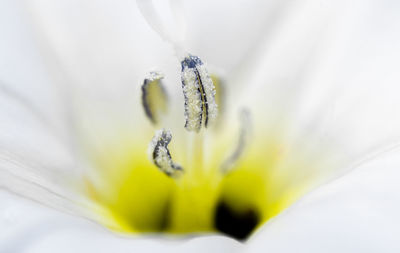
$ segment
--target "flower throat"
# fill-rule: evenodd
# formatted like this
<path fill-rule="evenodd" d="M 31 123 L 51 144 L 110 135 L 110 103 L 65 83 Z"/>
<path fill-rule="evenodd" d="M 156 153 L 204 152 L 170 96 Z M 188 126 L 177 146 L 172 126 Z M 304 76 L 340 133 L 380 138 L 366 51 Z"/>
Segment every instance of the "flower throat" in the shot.
<path fill-rule="evenodd" d="M 266 168 L 272 168 L 279 155 L 279 144 L 275 145 L 273 139 L 269 140 L 271 148 L 267 150 L 262 146 L 252 143 L 258 140 L 252 138 L 253 127 L 251 114 L 248 109 L 242 108 L 238 113 L 237 127 L 226 123 L 225 112 L 229 109 L 223 96 L 226 88 L 223 81 L 215 75 L 210 75 L 205 65 L 199 57 L 184 53 L 178 39 L 167 32 L 155 11 L 152 1 L 137 0 L 138 7 L 148 23 L 160 36 L 174 47 L 181 63 L 181 84 L 184 101 L 183 109 L 184 121 L 173 132 L 165 127 L 165 122 L 173 120 L 168 110 L 170 101 L 167 90 L 163 83 L 164 75 L 158 71 L 150 72 L 141 84 L 141 100 L 144 113 L 154 129 L 148 139 L 146 134 L 129 143 L 129 147 L 113 148 L 105 166 L 105 187 L 88 182 L 90 196 L 106 208 L 107 225 L 117 231 L 132 233 L 199 234 L 203 233 L 220 232 L 238 239 L 246 239 L 254 229 L 279 212 L 290 203 L 292 196 L 276 197 L 270 189 L 282 187 L 267 176 Z M 148 153 L 144 155 L 147 147 Z"/>
<path fill-rule="evenodd" d="M 250 113 L 244 109 L 240 114 L 241 126 L 238 144 L 231 155 L 220 165 L 216 176 L 214 171 L 208 175 L 203 166 L 203 139 L 206 134 L 206 128 L 210 127 L 217 120 L 218 108 L 216 101 L 216 89 L 212 79 L 200 58 L 188 54 L 181 62 L 182 69 L 181 77 L 184 100 L 185 129 L 193 133 L 190 137 L 190 156 L 191 164 L 190 168 L 185 169 L 173 160 L 168 146 L 172 139 L 171 131 L 163 128 L 157 131 L 149 145 L 148 152 L 149 160 L 162 172 L 167 176 L 173 179 L 178 187 L 182 187 L 184 191 L 192 191 L 192 184 L 206 185 L 209 191 L 214 191 L 212 195 L 217 195 L 218 185 L 222 178 L 234 167 L 236 162 L 241 156 L 248 138 L 248 134 L 250 126 Z M 211 216 L 205 220 L 206 227 L 200 223 L 198 232 L 208 227 L 240 239 L 244 238 L 256 227 L 260 220 L 260 216 L 254 207 L 238 213 L 232 210 L 226 202 L 215 199 L 208 208 L 214 209 Z M 167 105 L 167 99 L 166 90 L 162 84 L 163 75 L 158 72 L 151 72 L 142 84 L 142 104 L 146 115 L 153 124 L 158 123 Z M 164 220 L 160 224 L 160 228 L 167 229 L 169 223 L 168 218 L 169 213 L 166 209 Z M 208 198 L 206 190 L 203 198 Z M 221 82 L 216 82 L 220 86 Z"/>

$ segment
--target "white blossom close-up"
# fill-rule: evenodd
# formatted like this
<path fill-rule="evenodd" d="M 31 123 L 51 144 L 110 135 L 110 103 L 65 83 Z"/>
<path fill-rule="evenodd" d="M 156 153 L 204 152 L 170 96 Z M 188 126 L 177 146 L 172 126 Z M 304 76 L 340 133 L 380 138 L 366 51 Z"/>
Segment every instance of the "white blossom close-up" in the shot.
<path fill-rule="evenodd" d="M 392 0 L 377 1 L 271 0 L 206 1 L 160 0 L 30 0 L 0 0 L 0 252 L 230 252 L 286 252 L 400 252 L 400 2 Z"/>

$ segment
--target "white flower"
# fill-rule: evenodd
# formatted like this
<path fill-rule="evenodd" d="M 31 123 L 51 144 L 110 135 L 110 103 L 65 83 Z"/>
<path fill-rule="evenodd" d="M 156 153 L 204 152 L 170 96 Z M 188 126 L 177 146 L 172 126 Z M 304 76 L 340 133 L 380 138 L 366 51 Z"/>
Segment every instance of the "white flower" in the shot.
<path fill-rule="evenodd" d="M 175 180 L 160 173 L 143 158 L 155 129 L 144 115 L 139 98 L 140 83 L 154 65 L 166 74 L 164 81 L 172 100 L 169 114 L 165 115 L 164 124 L 172 129 L 171 154 L 188 172 L 185 141 L 182 91 L 180 87 L 180 67 L 173 48 L 155 32 L 159 24 L 150 27 L 133 1 L 52 1 L 38 0 L 26 2 L 4 1 L 0 8 L 0 92 L 0 186 L 4 189 L 0 196 L 0 252 L 69 252 L 74 251 L 205 252 L 267 252 L 398 252 L 400 247 L 398 243 L 400 198 L 397 146 L 400 139 L 400 120 L 398 95 L 400 47 L 398 4 L 393 1 L 318 2 L 314 1 L 246 1 L 234 2 L 195 1 L 184 3 L 185 29 L 177 29 L 172 37 L 181 39 L 182 31 L 186 29 L 185 49 L 198 56 L 208 64 L 210 72 L 215 72 L 225 79 L 226 87 L 224 121 L 229 123 L 215 139 L 221 140 L 209 151 L 221 158 L 230 154 L 226 140 L 237 138 L 237 110 L 243 106 L 251 111 L 254 129 L 249 149 L 232 173 L 233 180 L 222 187 L 230 206 L 237 203 L 240 208 L 254 202 L 267 221 L 245 242 L 239 242 L 222 235 L 208 235 L 186 239 L 171 239 L 143 234 L 123 235 L 105 230 L 102 225 L 118 230 L 155 230 L 159 211 L 155 206 L 167 198 L 168 193 L 161 191 Z M 206 184 L 198 193 L 211 197 L 184 194 L 178 211 L 186 211 L 177 220 L 175 231 L 184 232 L 197 231 L 211 215 L 211 205 L 218 203 L 217 194 Z M 174 14 L 170 18 L 168 4 L 161 0 L 156 5 L 166 28 L 174 28 Z M 131 171 L 131 165 L 141 162 L 140 179 L 123 181 Z M 258 172 L 246 182 L 246 174 L 241 173 L 254 165 L 268 168 L 267 173 Z M 205 199 L 201 208 L 189 208 L 188 199 L 193 198 L 194 207 Z M 199 217 L 201 226 L 192 226 L 192 217 Z M 270 180 L 254 180 L 266 174 Z M 124 201 L 109 204 L 110 198 Z M 126 188 L 117 182 L 128 182 Z"/>

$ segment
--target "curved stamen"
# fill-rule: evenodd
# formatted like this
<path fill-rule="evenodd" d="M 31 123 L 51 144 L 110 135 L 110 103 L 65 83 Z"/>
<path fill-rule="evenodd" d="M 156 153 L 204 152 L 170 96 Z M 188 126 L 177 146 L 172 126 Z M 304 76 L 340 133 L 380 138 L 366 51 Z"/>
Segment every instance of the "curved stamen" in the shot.
<path fill-rule="evenodd" d="M 164 76 L 159 72 L 150 72 L 149 77 L 145 78 L 141 87 L 142 95 L 142 104 L 146 115 L 153 124 L 159 123 L 161 114 L 166 113 L 167 109 L 168 97 L 166 91 L 163 86 L 161 80 Z"/>
<path fill-rule="evenodd" d="M 194 131 L 199 132 L 202 126 L 203 121 L 206 128 L 217 116 L 217 105 L 215 99 L 215 88 L 213 82 L 208 73 L 202 61 L 196 56 L 189 55 L 181 62 L 182 70 L 182 74 L 181 79 L 185 102 L 185 128 L 189 131 Z"/>
<path fill-rule="evenodd" d="M 236 164 L 238 161 L 242 156 L 248 145 L 251 133 L 252 125 L 251 114 L 249 113 L 251 112 L 246 109 L 242 109 L 240 112 L 239 116 L 240 124 L 240 130 L 237 144 L 231 155 L 225 160 L 221 166 L 221 172 L 223 173 L 227 173 L 232 170 L 232 169 Z"/>
<path fill-rule="evenodd" d="M 155 135 L 150 143 L 149 148 L 149 159 L 163 172 L 167 175 L 171 177 L 177 177 L 183 173 L 183 168 L 179 165 L 173 162 L 171 155 L 169 151 L 168 146 L 172 138 L 171 132 L 169 130 L 161 129 L 156 132 Z"/>

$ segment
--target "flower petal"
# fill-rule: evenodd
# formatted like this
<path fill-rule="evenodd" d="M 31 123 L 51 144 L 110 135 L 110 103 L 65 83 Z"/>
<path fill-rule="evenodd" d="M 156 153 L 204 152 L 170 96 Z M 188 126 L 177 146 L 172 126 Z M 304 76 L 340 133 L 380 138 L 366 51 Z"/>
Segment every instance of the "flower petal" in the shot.
<path fill-rule="evenodd" d="M 4 95 L 11 96 L 23 103 L 27 106 L 40 112 L 41 116 L 46 118 L 62 130 L 63 118 L 61 112 L 65 109 L 63 105 L 64 101 L 59 93 L 58 87 L 53 84 L 50 79 L 41 54 L 34 34 L 29 24 L 30 20 L 26 14 L 23 3 L 8 1 L 2 1 L 0 10 L 1 14 L 1 20 L 0 32 L 3 38 L 0 42 L 0 92 Z"/>
<path fill-rule="evenodd" d="M 250 104 L 257 118 L 263 119 L 265 125 L 285 125 L 284 131 L 292 142 L 308 142 L 310 136 L 316 141 L 315 146 L 327 143 L 342 153 L 347 163 L 364 158 L 367 154 L 400 143 L 400 115 L 397 111 L 400 101 L 397 96 L 400 77 L 397 67 L 400 63 L 400 33 L 397 27 L 400 23 L 396 3 L 389 1 L 355 1 L 344 9 L 341 1 L 324 4 L 312 2 L 293 3 L 291 10 L 276 27 L 276 33 L 265 42 L 254 61 L 237 81 L 246 84 L 247 96 L 242 95 L 239 104 Z"/>
<path fill-rule="evenodd" d="M 80 136 L 84 137 L 83 142 L 87 149 L 92 151 L 100 146 L 120 138 L 119 133 L 129 131 L 133 133 L 132 139 L 137 137 L 146 130 L 150 134 L 152 127 L 147 121 L 140 100 L 140 86 L 150 70 L 161 70 L 167 74 L 164 81 L 168 93 L 177 98 L 170 101 L 179 105 L 170 108 L 183 108 L 183 98 L 181 98 L 179 61 L 174 55 L 173 48 L 156 34 L 146 22 L 136 5 L 135 1 L 122 1 L 117 3 L 108 0 L 96 1 L 56 1 L 38 0 L 27 3 L 28 8 L 32 15 L 32 22 L 42 45 L 42 52 L 46 57 L 48 66 L 53 70 L 53 78 L 69 90 L 75 118 Z M 179 115 L 183 119 L 183 112 L 179 109 Z"/>
<path fill-rule="evenodd" d="M 150 237 L 131 237 L 113 234 L 101 227 L 84 219 L 71 216 L 55 211 L 18 197 L 4 191 L 0 191 L 0 200 L 2 204 L 0 211 L 0 224 L 2 228 L 0 232 L 0 252 L 74 252 L 125 252 L 129 251 L 134 252 L 182 252 L 238 252 L 243 245 L 229 238 L 220 236 L 207 236 L 194 239 L 170 240 L 160 238 L 156 236 Z"/>
<path fill-rule="evenodd" d="M 287 9 L 289 1 L 237 1 L 233 5 L 231 1 L 217 1 L 184 1 L 186 25 L 187 27 L 187 45 L 192 52 L 200 56 L 214 67 L 219 68 L 230 74 L 240 65 L 243 60 L 252 49 L 265 39 L 266 36 L 270 35 L 276 23 Z"/>
<path fill-rule="evenodd" d="M 22 4 L 12 1 L 3 1 L 0 8 L 0 17 L 5 20 L 1 24 L 9 24 L 5 26 L 0 26 L 0 32 L 4 38 L 1 42 L 0 53 L 0 120 L 0 187 L 8 189 L 25 196 L 69 212 L 76 212 L 77 202 L 83 200 L 68 186 L 80 176 L 73 147 L 73 139 L 69 128 L 66 105 L 61 97 L 57 86 L 54 86 L 48 78 L 46 69 L 29 25 Z"/>
<path fill-rule="evenodd" d="M 400 187 L 398 183 L 400 176 L 399 168 L 400 164 L 400 153 L 396 151 L 386 155 L 367 164 L 336 180 L 317 189 L 306 196 L 291 207 L 264 225 L 249 241 L 245 252 L 376 252 L 398 252 L 400 248 L 397 236 L 400 232 L 400 219 L 398 214 L 400 210 Z"/>

